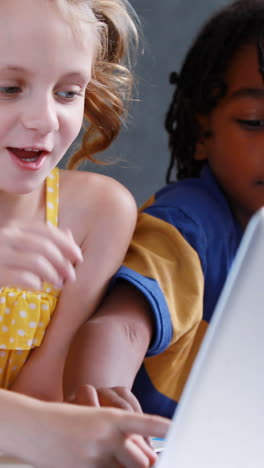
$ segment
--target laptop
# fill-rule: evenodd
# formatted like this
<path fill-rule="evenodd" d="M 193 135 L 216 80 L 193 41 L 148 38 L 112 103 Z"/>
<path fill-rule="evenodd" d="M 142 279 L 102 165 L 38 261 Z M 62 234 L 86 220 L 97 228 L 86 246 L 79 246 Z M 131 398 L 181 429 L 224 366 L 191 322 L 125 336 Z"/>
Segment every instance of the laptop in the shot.
<path fill-rule="evenodd" d="M 211 322 L 188 379 L 157 465 L 157 468 L 264 468 L 264 462 L 264 206 L 253 217 L 247 227 L 216 308 Z"/>

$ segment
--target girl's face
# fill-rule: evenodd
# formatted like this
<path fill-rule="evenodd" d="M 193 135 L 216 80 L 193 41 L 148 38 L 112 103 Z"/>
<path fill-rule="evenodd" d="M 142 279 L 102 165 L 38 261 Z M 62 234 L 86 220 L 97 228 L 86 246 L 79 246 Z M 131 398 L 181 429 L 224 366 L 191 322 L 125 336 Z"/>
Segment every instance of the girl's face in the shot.
<path fill-rule="evenodd" d="M 39 186 L 50 172 L 55 167 L 78 134 L 82 125 L 83 118 L 85 90 L 91 76 L 91 70 L 95 49 L 96 33 L 94 24 L 80 22 L 77 38 L 70 25 L 52 2 L 45 0 L 1 0 L 0 5 L 0 191 L 20 194 L 31 192 Z"/>
<path fill-rule="evenodd" d="M 234 213 L 239 221 L 245 226 L 254 212 L 264 205 L 264 83 L 263 78 L 259 71 L 259 66 L 256 45 L 250 44 L 241 49 L 234 57 L 225 77 L 225 81 L 228 87 L 227 95 L 211 113 L 207 118 L 201 118 L 201 124 L 204 130 L 212 130 L 212 136 L 203 140 L 198 146 L 201 150 L 197 152 L 197 159 L 207 159 L 215 175 L 226 194 L 229 200 Z"/>

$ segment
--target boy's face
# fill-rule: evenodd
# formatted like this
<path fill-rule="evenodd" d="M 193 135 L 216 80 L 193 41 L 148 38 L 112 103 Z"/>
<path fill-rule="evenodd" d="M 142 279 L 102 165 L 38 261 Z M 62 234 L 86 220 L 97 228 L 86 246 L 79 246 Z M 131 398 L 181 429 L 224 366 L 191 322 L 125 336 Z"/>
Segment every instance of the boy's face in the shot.
<path fill-rule="evenodd" d="M 234 57 L 225 77 L 225 81 L 228 87 L 227 95 L 221 100 L 219 104 L 211 113 L 209 117 L 201 118 L 202 129 L 212 131 L 212 136 L 204 139 L 198 144 L 197 159 L 208 159 L 210 166 L 228 198 L 234 213 L 244 227 L 254 212 L 264 205 L 264 81 L 260 73 L 256 45 L 250 44 L 241 49 Z"/>
<path fill-rule="evenodd" d="M 1 0 L 0 7 L 0 191 L 19 193 L 31 192 L 40 185 L 52 169 L 60 160 L 79 132 L 83 119 L 85 89 L 91 77 L 91 70 L 95 47 L 95 26 L 81 21 L 77 38 L 74 34 L 71 25 L 66 22 L 54 3 L 44 0 Z"/>

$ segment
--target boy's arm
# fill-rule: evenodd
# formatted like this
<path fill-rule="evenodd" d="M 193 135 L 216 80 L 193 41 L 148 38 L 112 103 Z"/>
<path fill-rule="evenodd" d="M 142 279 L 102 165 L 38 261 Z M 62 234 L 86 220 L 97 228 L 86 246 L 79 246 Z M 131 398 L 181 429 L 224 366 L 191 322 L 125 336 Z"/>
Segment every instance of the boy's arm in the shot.
<path fill-rule="evenodd" d="M 126 387 L 131 388 L 137 372 L 143 360 L 152 338 L 153 330 L 153 324 L 150 307 L 143 294 L 127 282 L 120 281 L 105 299 L 95 315 L 82 326 L 73 341 L 66 365 L 64 379 L 64 394 L 66 399 L 73 395 L 81 385 L 90 384 L 96 388 L 109 387 Z"/>

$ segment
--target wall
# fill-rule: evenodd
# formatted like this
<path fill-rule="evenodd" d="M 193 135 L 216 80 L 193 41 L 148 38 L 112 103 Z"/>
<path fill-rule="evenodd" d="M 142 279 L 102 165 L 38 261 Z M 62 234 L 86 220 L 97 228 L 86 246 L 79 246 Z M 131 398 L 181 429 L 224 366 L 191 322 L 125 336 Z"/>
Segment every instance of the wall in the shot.
<path fill-rule="evenodd" d="M 167 147 L 167 136 L 163 126 L 164 118 L 172 93 L 172 88 L 168 81 L 170 72 L 179 69 L 182 60 L 193 38 L 206 18 L 218 8 L 231 2 L 226 0 L 131 0 L 131 3 L 137 12 L 142 22 L 144 35 L 144 53 L 139 55 L 136 70 L 138 81 L 137 91 L 138 99 L 132 106 L 126 128 L 122 131 L 118 140 L 106 153 L 107 157 L 119 158 L 119 162 L 112 166 L 99 167 L 91 163 L 86 163 L 80 168 L 110 175 L 126 185 L 134 195 L 139 205 L 144 201 L 165 182 L 165 174 L 169 158 Z"/>

